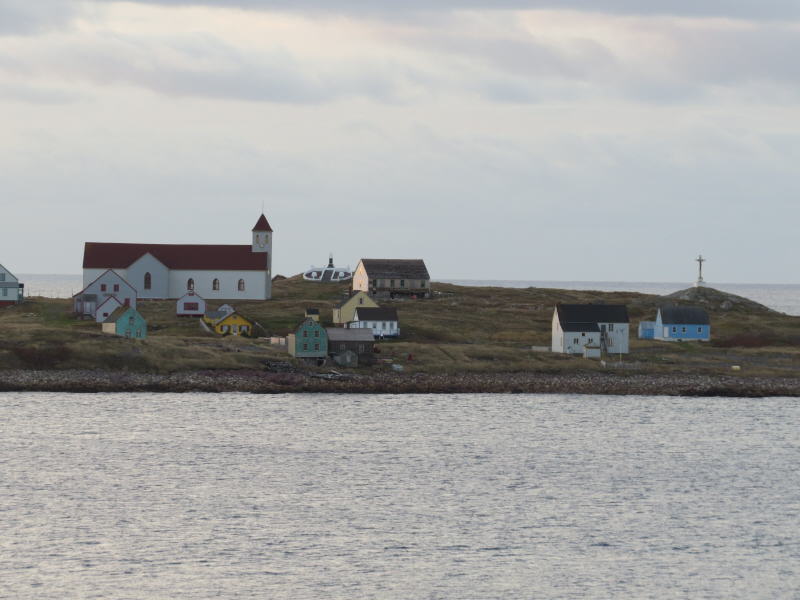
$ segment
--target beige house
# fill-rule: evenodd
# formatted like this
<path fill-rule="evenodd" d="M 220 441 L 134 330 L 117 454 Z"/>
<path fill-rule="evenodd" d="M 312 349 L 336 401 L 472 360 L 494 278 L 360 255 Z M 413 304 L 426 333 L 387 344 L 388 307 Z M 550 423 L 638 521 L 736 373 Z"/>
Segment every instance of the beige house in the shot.
<path fill-rule="evenodd" d="M 361 259 L 354 273 L 352 287 L 353 291 L 365 291 L 374 296 L 385 297 L 406 296 L 431 297 L 430 282 L 430 276 L 423 260 L 419 259 Z"/>
<path fill-rule="evenodd" d="M 338 326 L 344 327 L 355 319 L 355 312 L 358 307 L 373 308 L 377 308 L 380 306 L 364 291 L 359 291 L 341 302 L 333 308 L 333 323 Z"/>

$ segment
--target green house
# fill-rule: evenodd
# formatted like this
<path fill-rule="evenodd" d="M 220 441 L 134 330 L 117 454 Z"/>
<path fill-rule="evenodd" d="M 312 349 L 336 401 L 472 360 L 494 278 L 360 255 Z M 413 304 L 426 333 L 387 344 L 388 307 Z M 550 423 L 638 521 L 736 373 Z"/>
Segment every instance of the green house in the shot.
<path fill-rule="evenodd" d="M 290 355 L 299 358 L 323 358 L 327 356 L 328 350 L 328 339 L 326 330 L 316 321 L 312 317 L 308 317 L 300 324 L 295 331 L 287 336 L 287 348 Z"/>
<path fill-rule="evenodd" d="M 132 307 L 128 306 L 120 306 L 114 310 L 102 324 L 102 332 L 129 338 L 138 339 L 145 339 L 147 336 L 147 325 L 146 321 L 138 311 Z"/>

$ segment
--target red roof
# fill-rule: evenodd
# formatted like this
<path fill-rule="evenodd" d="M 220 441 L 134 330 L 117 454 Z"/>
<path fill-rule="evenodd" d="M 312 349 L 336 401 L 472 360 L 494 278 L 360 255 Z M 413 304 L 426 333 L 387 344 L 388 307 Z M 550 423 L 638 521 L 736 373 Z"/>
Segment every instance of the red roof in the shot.
<path fill-rule="evenodd" d="M 167 267 L 171 269 L 204 270 L 266 270 L 267 262 L 267 253 L 253 253 L 251 245 L 184 245 L 109 243 L 85 242 L 83 268 L 118 268 L 123 269 L 128 267 L 146 253 L 150 253 Z"/>
<path fill-rule="evenodd" d="M 271 232 L 273 231 L 268 222 L 264 214 L 262 213 L 256 224 L 252 230 L 253 231 L 264 231 Z"/>

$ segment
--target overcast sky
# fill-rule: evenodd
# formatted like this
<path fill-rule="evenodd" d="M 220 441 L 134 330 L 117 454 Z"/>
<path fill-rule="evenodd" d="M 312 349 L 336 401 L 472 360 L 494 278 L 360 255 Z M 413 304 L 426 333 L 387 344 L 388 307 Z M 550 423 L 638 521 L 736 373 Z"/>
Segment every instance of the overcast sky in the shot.
<path fill-rule="evenodd" d="M 338 264 L 354 266 L 360 257 L 424 258 L 434 278 L 649 281 L 692 281 L 697 252 L 706 254 L 708 281 L 798 283 L 800 201 L 800 3 L 795 0 L 320 0 L 132 1 L 0 0 L 0 262 L 14 272 L 79 273 L 84 241 L 187 243 L 247 243 L 262 205 L 275 231 L 274 272 L 289 275 L 325 262 L 331 250 Z"/>

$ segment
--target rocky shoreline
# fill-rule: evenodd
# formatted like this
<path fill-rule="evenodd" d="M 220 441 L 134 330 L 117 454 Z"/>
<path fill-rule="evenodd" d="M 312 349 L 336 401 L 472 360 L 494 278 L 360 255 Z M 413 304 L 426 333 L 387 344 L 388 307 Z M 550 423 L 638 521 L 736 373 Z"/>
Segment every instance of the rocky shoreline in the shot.
<path fill-rule="evenodd" d="M 398 394 L 425 393 L 519 393 L 627 395 L 757 397 L 778 396 L 800 396 L 800 377 L 778 378 L 725 375 L 626 374 L 585 372 L 555 373 L 532 372 L 514 373 L 416 374 L 411 375 L 386 373 L 325 378 L 319 374 L 301 373 L 276 373 L 252 370 L 246 371 L 203 371 L 176 373 L 168 375 L 94 370 L 0 370 L 0 392 L 28 391 L 85 393 L 132 392 L 186 393 L 191 392 L 241 392 L 274 394 L 291 393 L 375 393 Z"/>

